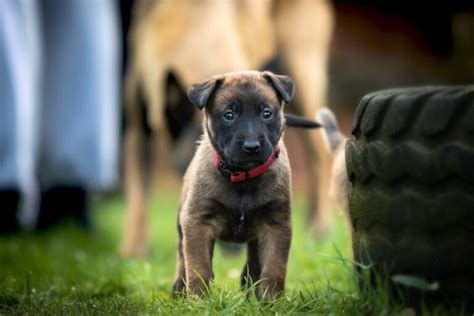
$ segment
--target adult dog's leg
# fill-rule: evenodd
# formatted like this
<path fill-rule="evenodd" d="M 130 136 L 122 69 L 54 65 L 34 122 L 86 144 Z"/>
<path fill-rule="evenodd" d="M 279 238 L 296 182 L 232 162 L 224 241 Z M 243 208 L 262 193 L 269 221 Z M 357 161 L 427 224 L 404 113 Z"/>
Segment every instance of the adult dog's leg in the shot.
<path fill-rule="evenodd" d="M 330 208 L 329 192 L 331 183 L 331 177 L 333 161 L 333 156 L 325 139 L 324 130 L 323 129 L 312 132 L 304 131 L 302 141 L 304 142 L 309 160 L 310 166 L 307 178 L 309 204 L 311 212 L 310 215 L 312 233 L 317 237 L 323 236 L 327 231 L 329 227 L 332 215 Z"/>
<path fill-rule="evenodd" d="M 291 2 L 287 1 L 279 2 L 277 9 L 276 20 L 278 44 L 284 64 L 288 69 L 298 88 L 296 102 L 299 107 L 297 110 L 298 114 L 312 118 L 317 109 L 325 104 L 326 99 L 327 71 L 328 57 L 333 24 L 332 6 L 328 1 L 296 0 Z M 311 166 L 308 176 L 309 203 L 312 211 L 312 229 L 318 235 L 325 231 L 329 223 L 331 216 L 329 208 L 329 198 L 328 194 L 332 160 L 332 155 L 327 146 L 323 129 L 315 131 L 303 131 L 303 139 L 307 156 Z"/>
<path fill-rule="evenodd" d="M 125 114 L 126 126 L 123 152 L 124 162 L 125 184 L 127 211 L 124 224 L 121 252 L 122 256 L 144 256 L 148 253 L 146 198 L 146 187 L 144 158 L 146 142 L 143 127 L 143 114 L 139 112 L 144 109 L 140 103 L 139 86 L 140 82 L 138 73 L 132 65 L 126 75 L 124 100 L 125 106 Z"/>
<path fill-rule="evenodd" d="M 131 126 L 126 129 L 124 149 L 125 171 L 125 186 L 126 194 L 127 212 L 124 224 L 124 231 L 121 249 L 122 256 L 146 256 L 148 249 L 146 198 L 146 191 L 144 170 L 142 169 L 143 163 L 143 148 L 145 144 L 144 138 L 138 126 Z"/>

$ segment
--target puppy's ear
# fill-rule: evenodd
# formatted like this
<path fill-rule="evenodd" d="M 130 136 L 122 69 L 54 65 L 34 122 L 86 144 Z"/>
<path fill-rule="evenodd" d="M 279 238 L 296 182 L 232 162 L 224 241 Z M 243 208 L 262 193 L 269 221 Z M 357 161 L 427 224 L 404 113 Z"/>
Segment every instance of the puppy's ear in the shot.
<path fill-rule="evenodd" d="M 263 75 L 276 91 L 281 98 L 287 103 L 288 103 L 293 99 L 295 91 L 295 86 L 294 82 L 290 77 L 282 75 L 277 75 L 273 73 L 268 71 L 263 71 Z"/>
<path fill-rule="evenodd" d="M 196 106 L 201 110 L 205 107 L 207 103 L 220 85 L 221 85 L 225 77 L 221 76 L 215 76 L 217 77 L 212 77 L 207 80 L 203 83 L 195 84 L 190 88 L 188 89 L 187 94 L 190 102 Z"/>

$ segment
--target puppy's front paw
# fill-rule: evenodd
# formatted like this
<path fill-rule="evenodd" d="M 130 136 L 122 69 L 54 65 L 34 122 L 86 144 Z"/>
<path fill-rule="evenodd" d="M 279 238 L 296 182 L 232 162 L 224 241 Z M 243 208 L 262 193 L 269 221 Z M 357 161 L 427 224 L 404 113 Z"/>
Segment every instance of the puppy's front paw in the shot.
<path fill-rule="evenodd" d="M 174 281 L 171 292 L 172 297 L 176 297 L 180 295 L 185 295 L 186 293 L 186 289 L 185 280 L 184 282 L 183 278 L 179 277 Z"/>
<path fill-rule="evenodd" d="M 207 293 L 209 289 L 210 283 L 210 279 L 206 279 L 206 280 L 199 278 L 194 278 L 196 279 L 189 280 L 187 285 L 186 286 L 186 291 L 188 295 L 196 295 L 200 297 L 201 297 Z"/>
<path fill-rule="evenodd" d="M 259 300 L 267 300 L 272 299 L 280 295 L 284 292 L 284 278 L 278 278 L 263 278 L 257 286 L 256 291 L 256 295 Z"/>

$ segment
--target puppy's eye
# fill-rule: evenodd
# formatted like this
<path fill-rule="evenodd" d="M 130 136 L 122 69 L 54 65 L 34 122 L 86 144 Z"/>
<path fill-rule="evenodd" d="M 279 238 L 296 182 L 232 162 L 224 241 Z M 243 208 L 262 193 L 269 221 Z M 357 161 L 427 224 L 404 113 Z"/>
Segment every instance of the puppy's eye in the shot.
<path fill-rule="evenodd" d="M 234 120 L 235 116 L 233 112 L 229 110 L 230 111 L 226 111 L 223 115 L 224 119 L 228 121 L 230 121 Z"/>
<path fill-rule="evenodd" d="M 271 111 L 267 109 L 265 109 L 262 113 L 262 118 L 266 120 L 268 120 L 272 118 L 273 116 L 273 115 L 272 111 Z"/>

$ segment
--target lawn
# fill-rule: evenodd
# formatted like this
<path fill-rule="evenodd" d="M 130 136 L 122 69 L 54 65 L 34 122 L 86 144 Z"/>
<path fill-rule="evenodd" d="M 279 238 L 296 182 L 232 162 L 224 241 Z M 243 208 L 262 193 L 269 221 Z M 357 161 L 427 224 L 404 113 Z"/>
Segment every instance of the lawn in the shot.
<path fill-rule="evenodd" d="M 214 259 L 215 283 L 204 299 L 190 298 L 171 299 L 169 292 L 174 276 L 177 237 L 176 228 L 176 217 L 178 198 L 178 189 L 160 190 L 152 202 L 151 227 L 152 251 L 148 259 L 124 259 L 117 256 L 122 227 L 124 200 L 119 197 L 109 197 L 94 201 L 93 214 L 96 229 L 90 234 L 67 225 L 43 234 L 24 233 L 18 236 L 0 239 L 0 314 L 156 314 L 261 314 L 281 314 L 304 313 L 345 315 L 390 314 L 408 312 L 402 306 L 394 304 L 383 290 L 358 291 L 350 260 L 351 256 L 349 238 L 342 214 L 334 209 L 334 220 L 329 235 L 323 240 L 314 240 L 308 232 L 302 198 L 297 197 L 293 203 L 294 235 L 289 262 L 286 292 L 284 296 L 269 302 L 258 302 L 253 295 L 247 295 L 239 290 L 239 277 L 244 261 L 243 252 L 228 253 L 218 246 Z"/>

